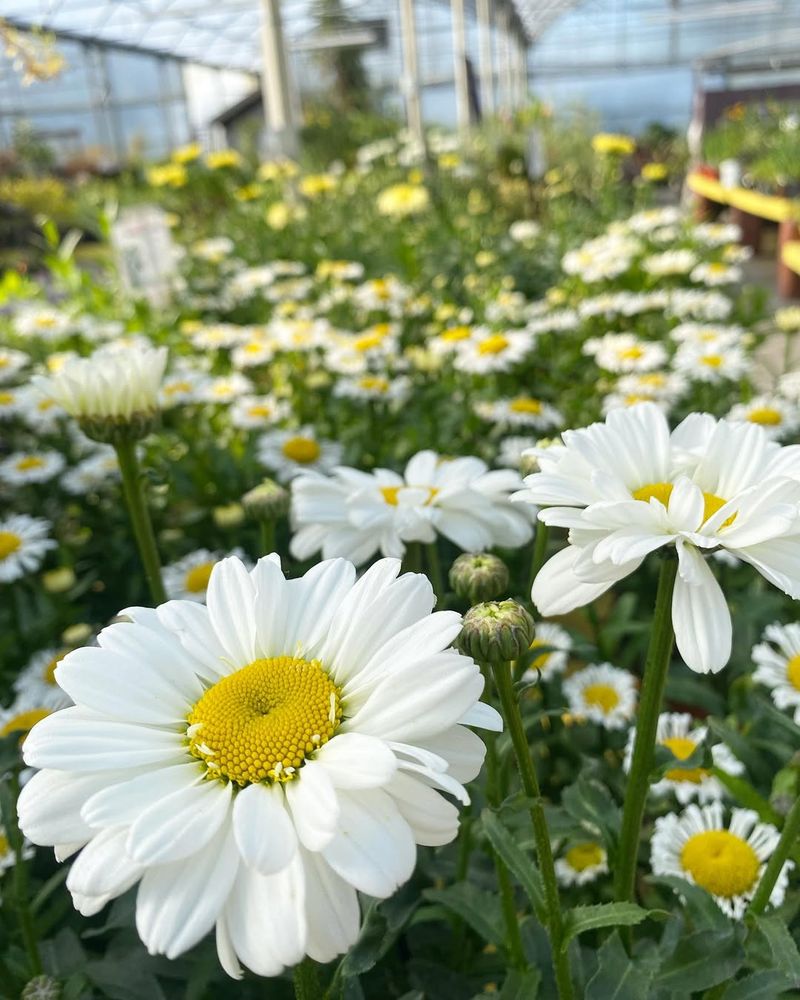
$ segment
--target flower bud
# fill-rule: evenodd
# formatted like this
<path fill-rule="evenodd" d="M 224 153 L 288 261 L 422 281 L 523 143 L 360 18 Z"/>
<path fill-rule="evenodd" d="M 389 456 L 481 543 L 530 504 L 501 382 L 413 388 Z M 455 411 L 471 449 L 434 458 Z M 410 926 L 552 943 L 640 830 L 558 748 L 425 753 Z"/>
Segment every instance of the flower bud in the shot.
<path fill-rule="evenodd" d="M 42 577 L 43 586 L 46 591 L 53 594 L 62 593 L 69 590 L 75 584 L 76 580 L 75 573 L 71 567 L 65 566 L 45 572 Z"/>
<path fill-rule="evenodd" d="M 457 641 L 459 648 L 479 662 L 494 663 L 518 659 L 527 652 L 534 638 L 535 628 L 533 619 L 523 606 L 512 600 L 479 604 L 470 609 L 464 619 L 462 630 Z"/>
<path fill-rule="evenodd" d="M 284 517 L 288 513 L 290 501 L 289 491 L 273 480 L 266 477 L 261 483 L 244 494 L 242 501 L 245 509 L 250 516 L 257 519 L 274 520 Z"/>
<path fill-rule="evenodd" d="M 40 975 L 28 981 L 21 994 L 21 1000 L 59 1000 L 62 994 L 61 987 L 57 980 L 48 975 Z"/>
<path fill-rule="evenodd" d="M 212 512 L 213 521 L 217 527 L 226 528 L 238 526 L 244 520 L 244 510 L 241 504 L 234 502 L 229 504 L 215 507 Z"/>
<path fill-rule="evenodd" d="M 509 571 L 504 562 L 496 556 L 488 553 L 474 554 L 464 553 L 455 560 L 449 571 L 449 580 L 451 586 L 459 598 L 468 601 L 471 605 L 491 600 L 499 596 L 507 589 L 509 581 Z"/>
<path fill-rule="evenodd" d="M 69 646 L 77 646 L 82 644 L 92 635 L 93 629 L 88 623 L 78 623 L 66 628 L 62 634 L 62 641 Z"/>

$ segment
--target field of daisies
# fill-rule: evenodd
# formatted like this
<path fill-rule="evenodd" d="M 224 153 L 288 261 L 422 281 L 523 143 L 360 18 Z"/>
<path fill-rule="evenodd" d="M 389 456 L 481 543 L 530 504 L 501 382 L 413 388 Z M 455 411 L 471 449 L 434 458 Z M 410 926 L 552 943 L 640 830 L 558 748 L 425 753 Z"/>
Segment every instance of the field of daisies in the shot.
<path fill-rule="evenodd" d="M 0 994 L 3 1000 L 256 1000 L 536 1000 L 769 1000 L 800 995 L 800 436 L 800 372 L 786 370 L 800 307 L 766 311 L 766 293 L 744 283 L 747 254 L 736 225 L 679 208 L 680 180 L 667 162 L 642 162 L 630 137 L 603 135 L 532 181 L 520 156 L 486 135 L 466 146 L 436 134 L 424 150 L 402 135 L 372 143 L 321 170 L 187 147 L 138 174 L 83 192 L 95 215 L 90 239 L 40 218 L 33 259 L 0 276 Z M 165 295 L 134 296 L 122 286 L 109 242 L 123 211 L 154 205 L 168 225 Z"/>

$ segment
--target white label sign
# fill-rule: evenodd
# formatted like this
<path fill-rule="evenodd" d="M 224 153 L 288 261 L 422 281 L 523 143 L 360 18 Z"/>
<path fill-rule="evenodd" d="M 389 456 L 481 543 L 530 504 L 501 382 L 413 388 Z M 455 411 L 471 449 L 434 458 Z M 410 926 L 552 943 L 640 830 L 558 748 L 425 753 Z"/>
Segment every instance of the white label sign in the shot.
<path fill-rule="evenodd" d="M 111 240 L 114 249 L 119 273 L 125 290 L 133 297 L 144 297 L 152 305 L 160 307 L 165 305 L 170 297 L 176 272 L 177 260 L 177 251 L 172 239 L 165 212 L 156 206 L 146 205 L 124 209 L 112 227 Z"/>

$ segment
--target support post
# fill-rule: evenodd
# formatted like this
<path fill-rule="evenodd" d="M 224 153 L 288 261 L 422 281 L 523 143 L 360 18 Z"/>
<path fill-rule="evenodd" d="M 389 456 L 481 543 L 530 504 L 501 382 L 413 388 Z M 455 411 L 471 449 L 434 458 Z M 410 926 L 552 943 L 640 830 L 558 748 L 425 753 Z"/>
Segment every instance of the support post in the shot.
<path fill-rule="evenodd" d="M 466 56 L 465 5 L 464 0 L 451 0 L 454 70 L 455 97 L 456 103 L 456 118 L 458 129 L 463 132 L 469 128 L 470 120 L 469 93 Z"/>
<path fill-rule="evenodd" d="M 262 94 L 266 126 L 264 147 L 267 156 L 279 156 L 294 157 L 297 152 L 297 137 L 291 90 L 291 80 L 281 16 L 280 0 L 262 0 Z"/>
<path fill-rule="evenodd" d="M 495 108 L 494 64 L 493 54 L 492 19 L 494 7 L 493 0 L 476 0 L 476 7 L 478 27 L 479 55 L 479 68 L 481 99 L 483 112 L 488 115 L 494 114 Z"/>
<path fill-rule="evenodd" d="M 424 145 L 424 128 L 422 116 L 419 79 L 416 21 L 414 7 L 414 0 L 399 0 L 399 5 L 403 60 L 403 72 L 401 82 L 401 90 L 404 98 L 408 128 L 414 138 L 420 145 Z"/>

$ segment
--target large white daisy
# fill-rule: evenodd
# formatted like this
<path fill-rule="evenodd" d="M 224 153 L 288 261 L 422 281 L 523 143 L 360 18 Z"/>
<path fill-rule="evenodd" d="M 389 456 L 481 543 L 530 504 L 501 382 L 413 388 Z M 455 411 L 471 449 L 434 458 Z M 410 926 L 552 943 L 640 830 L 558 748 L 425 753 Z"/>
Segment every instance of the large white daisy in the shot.
<path fill-rule="evenodd" d="M 679 565 L 671 609 L 678 651 L 693 671 L 718 671 L 728 662 L 731 649 L 731 621 L 726 599 L 704 556 L 717 548 L 753 565 L 768 581 L 793 598 L 800 597 L 800 450 L 771 443 L 760 427 L 693 414 L 671 433 L 663 413 L 651 402 L 635 406 L 610 412 L 605 422 L 562 434 L 564 445 L 555 445 L 538 454 L 540 472 L 525 479 L 526 488 L 513 498 L 546 507 L 537 516 L 546 524 L 569 528 L 569 545 L 548 561 L 535 580 L 531 596 L 543 615 L 560 615 L 590 602 L 637 569 L 648 554 L 667 545 L 676 547 Z"/>
<path fill-rule="evenodd" d="M 484 744 L 465 725 L 500 728 L 498 713 L 479 702 L 484 680 L 474 660 L 450 648 L 462 625 L 455 612 L 431 613 L 435 599 L 428 580 L 416 574 L 399 577 L 399 562 L 382 559 L 356 582 L 354 565 L 341 560 L 319 563 L 301 579 L 286 581 L 276 556 L 268 556 L 249 573 L 238 559 L 226 559 L 213 568 L 206 605 L 182 601 L 124 611 L 131 621 L 113 624 L 100 634 L 97 647 L 73 651 L 58 666 L 55 678 L 76 703 L 34 727 L 24 745 L 25 762 L 42 770 L 27 783 L 18 802 L 21 828 L 34 843 L 54 846 L 61 860 L 80 851 L 66 880 L 77 909 L 88 916 L 138 882 L 136 925 L 148 951 L 177 957 L 216 927 L 218 955 L 228 974 L 241 976 L 240 962 L 260 975 L 274 975 L 308 955 L 325 963 L 352 945 L 359 931 L 358 891 L 380 899 L 389 895 L 414 871 L 417 844 L 436 846 L 449 842 L 457 833 L 458 811 L 440 792 L 467 801 L 463 783 L 479 773 Z"/>
<path fill-rule="evenodd" d="M 317 476 L 300 476 L 292 482 L 292 519 L 296 532 L 292 540 L 292 553 L 303 560 L 321 549 L 324 557 L 345 556 L 360 565 L 380 550 L 384 555 L 402 557 L 408 542 L 432 543 L 440 533 L 464 551 L 479 552 L 497 546 L 515 548 L 525 544 L 532 536 L 532 518 L 510 503 L 509 495 L 522 481 L 513 470 L 488 470 L 486 463 L 473 456 L 448 459 L 426 450 L 410 458 L 402 475 L 382 468 L 370 474 L 346 467 L 337 468 L 330 480 Z"/>
<path fill-rule="evenodd" d="M 779 832 L 774 826 L 759 822 L 757 813 L 751 810 L 733 808 L 729 825 L 725 825 L 722 803 L 715 802 L 705 806 L 691 805 L 680 815 L 673 813 L 657 818 L 651 844 L 651 866 L 655 874 L 676 876 L 701 887 L 711 894 L 720 909 L 730 917 L 741 919 L 761 880 L 765 867 L 779 840 Z M 793 862 L 787 862 L 783 867 L 770 896 L 770 905 L 777 906 L 782 903 Z"/>

